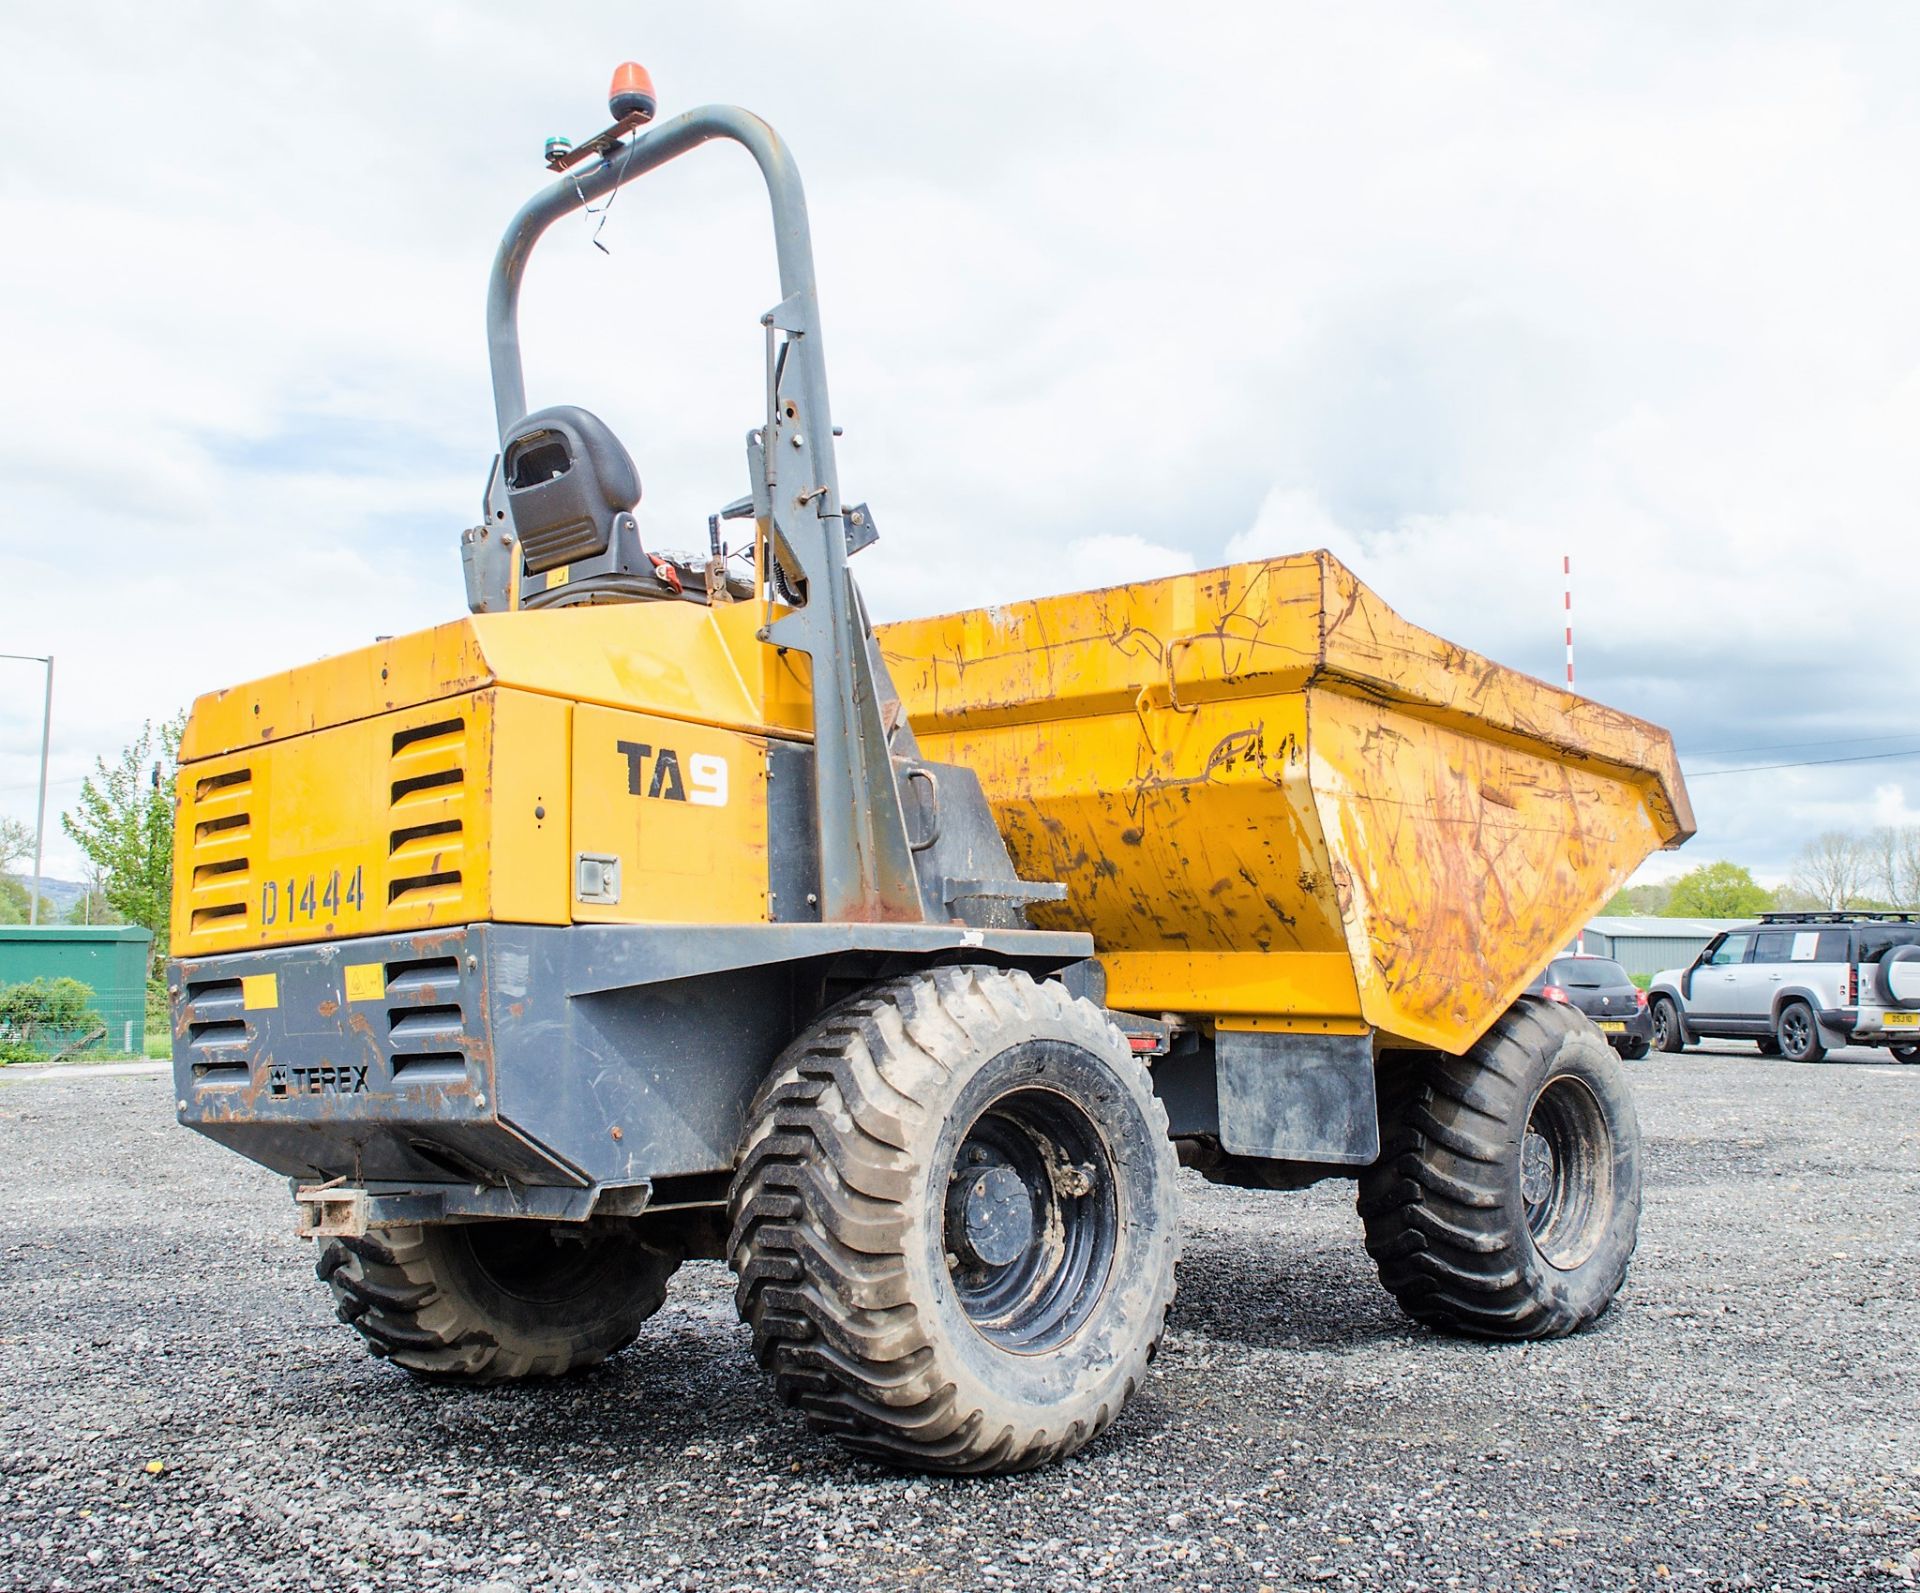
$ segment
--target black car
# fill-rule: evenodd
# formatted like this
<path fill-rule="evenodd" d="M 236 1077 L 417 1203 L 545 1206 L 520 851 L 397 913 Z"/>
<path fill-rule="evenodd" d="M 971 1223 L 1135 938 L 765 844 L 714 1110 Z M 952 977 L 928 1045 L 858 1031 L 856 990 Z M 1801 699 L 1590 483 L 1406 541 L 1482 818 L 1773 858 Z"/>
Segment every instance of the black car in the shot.
<path fill-rule="evenodd" d="M 1646 992 L 1636 987 L 1619 963 L 1604 957 L 1569 954 L 1556 958 L 1527 988 L 1527 993 L 1572 1006 L 1590 1018 L 1624 1059 L 1636 1060 L 1648 1055 L 1652 1037 Z"/>

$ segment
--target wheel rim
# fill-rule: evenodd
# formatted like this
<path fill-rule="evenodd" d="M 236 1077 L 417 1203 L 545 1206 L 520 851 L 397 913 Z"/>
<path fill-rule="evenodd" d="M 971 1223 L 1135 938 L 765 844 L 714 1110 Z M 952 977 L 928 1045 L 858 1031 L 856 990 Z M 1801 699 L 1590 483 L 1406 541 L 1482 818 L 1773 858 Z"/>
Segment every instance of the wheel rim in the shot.
<path fill-rule="evenodd" d="M 948 1275 L 962 1310 L 976 1332 L 1003 1349 L 1030 1354 L 1052 1349 L 1072 1336 L 1094 1314 L 1112 1273 L 1119 1232 L 1114 1161 L 1106 1143 L 1087 1114 L 1066 1097 L 1047 1089 L 1023 1087 L 989 1101 L 964 1136 L 949 1170 L 944 1229 Z"/>
<path fill-rule="evenodd" d="M 1661 1049 L 1666 1049 L 1669 1037 L 1670 1012 L 1666 1002 L 1656 1003 L 1652 1016 L 1652 1036 L 1653 1044 Z"/>
<path fill-rule="evenodd" d="M 1798 1059 L 1806 1054 L 1810 1047 L 1812 1026 L 1810 1018 L 1804 1009 L 1796 1006 L 1788 1008 L 1780 1018 L 1779 1040 L 1783 1050 L 1791 1059 Z"/>
<path fill-rule="evenodd" d="M 1575 1269 L 1594 1253 L 1606 1229 L 1612 1194 L 1613 1140 L 1606 1118 L 1594 1091 L 1577 1077 L 1564 1075 L 1551 1080 L 1535 1099 L 1521 1144 L 1520 1189 L 1529 1231 L 1536 1249 L 1549 1264 L 1561 1270 Z"/>

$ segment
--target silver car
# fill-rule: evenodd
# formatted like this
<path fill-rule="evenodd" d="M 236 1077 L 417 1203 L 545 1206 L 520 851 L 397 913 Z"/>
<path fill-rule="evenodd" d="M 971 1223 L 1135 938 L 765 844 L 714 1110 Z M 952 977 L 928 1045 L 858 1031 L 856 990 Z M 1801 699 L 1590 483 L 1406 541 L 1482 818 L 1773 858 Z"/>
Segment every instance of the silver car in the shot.
<path fill-rule="evenodd" d="M 1659 973 L 1649 986 L 1648 1007 L 1654 1045 L 1662 1051 L 1679 1052 L 1689 1040 L 1709 1037 L 1754 1039 L 1763 1052 L 1806 1063 L 1822 1061 L 1830 1047 L 1850 1045 L 1887 1047 L 1902 1062 L 1920 1061 L 1920 913 L 1827 913 L 1763 913 L 1758 922 L 1717 935 L 1689 967 Z"/>

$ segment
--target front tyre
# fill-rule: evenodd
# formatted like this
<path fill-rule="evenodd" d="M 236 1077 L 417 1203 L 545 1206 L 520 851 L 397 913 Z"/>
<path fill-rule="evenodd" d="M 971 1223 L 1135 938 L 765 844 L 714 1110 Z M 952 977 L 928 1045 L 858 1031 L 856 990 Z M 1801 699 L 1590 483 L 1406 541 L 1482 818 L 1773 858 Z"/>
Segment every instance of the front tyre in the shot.
<path fill-rule="evenodd" d="M 1498 1339 L 1545 1339 L 1577 1331 L 1603 1314 L 1623 1282 L 1636 1240 L 1641 1197 L 1640 1134 L 1631 1090 L 1612 1050 L 1579 1014 L 1537 998 L 1523 996 L 1464 1057 L 1419 1052 L 1399 1058 L 1382 1094 L 1383 1155 L 1360 1178 L 1359 1207 L 1382 1282 L 1410 1316 L 1433 1327 Z"/>
<path fill-rule="evenodd" d="M 388 1228 L 325 1244 L 315 1270 L 331 1288 L 339 1319 L 359 1331 L 372 1355 L 392 1361 L 422 1380 L 484 1384 L 531 1377 L 552 1377 L 598 1362 L 630 1343 L 664 1301 L 666 1285 L 681 1256 L 633 1231 L 512 1220 Z"/>
<path fill-rule="evenodd" d="M 854 1452 L 899 1466 L 945 1472 L 1022 1471 L 1078 1451 L 1110 1424 L 1147 1371 L 1173 1295 L 1177 1251 L 1176 1162 L 1164 1113 L 1144 1068 L 1099 1008 L 1019 972 L 959 966 L 886 981 L 829 1011 L 789 1047 L 756 1101 L 733 1189 L 730 1251 L 740 1312 L 782 1400 Z"/>

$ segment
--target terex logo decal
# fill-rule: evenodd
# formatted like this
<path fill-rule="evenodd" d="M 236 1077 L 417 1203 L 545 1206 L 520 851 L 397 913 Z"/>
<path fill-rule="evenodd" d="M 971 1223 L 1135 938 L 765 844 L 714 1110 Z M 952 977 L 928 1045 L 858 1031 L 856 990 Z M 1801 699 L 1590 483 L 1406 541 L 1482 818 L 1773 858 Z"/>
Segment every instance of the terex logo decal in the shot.
<path fill-rule="evenodd" d="M 615 747 L 627 759 L 629 791 L 635 796 L 713 806 L 725 806 L 728 796 L 728 766 L 724 757 L 697 753 L 688 756 L 684 778 L 680 753 L 670 748 L 620 740 Z"/>
<path fill-rule="evenodd" d="M 267 1082 L 270 1094 L 277 1096 L 296 1094 L 351 1094 L 368 1093 L 368 1067 L 361 1065 L 284 1066 L 276 1064 L 267 1069 Z"/>

